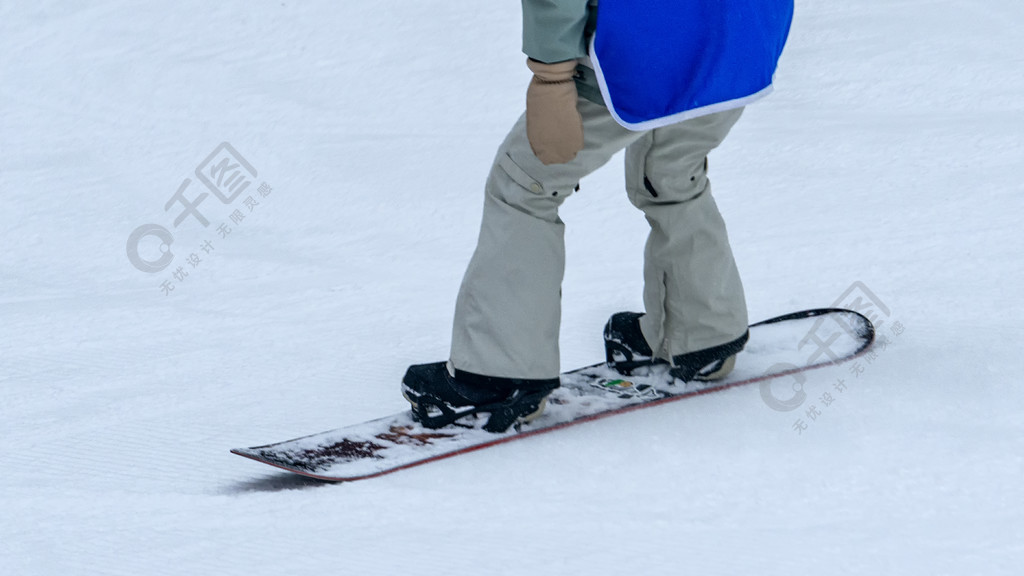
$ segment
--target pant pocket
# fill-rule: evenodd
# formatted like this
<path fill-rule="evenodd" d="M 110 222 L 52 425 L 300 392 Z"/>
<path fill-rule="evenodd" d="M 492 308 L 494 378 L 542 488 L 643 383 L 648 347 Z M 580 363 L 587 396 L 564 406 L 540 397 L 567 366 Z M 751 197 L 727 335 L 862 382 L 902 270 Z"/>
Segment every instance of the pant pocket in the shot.
<path fill-rule="evenodd" d="M 499 155 L 498 164 L 511 179 L 523 188 L 539 196 L 546 196 L 560 199 L 564 199 L 573 193 L 578 188 L 578 184 L 561 187 L 545 186 L 542 182 L 532 177 L 524 170 L 506 153 Z"/>

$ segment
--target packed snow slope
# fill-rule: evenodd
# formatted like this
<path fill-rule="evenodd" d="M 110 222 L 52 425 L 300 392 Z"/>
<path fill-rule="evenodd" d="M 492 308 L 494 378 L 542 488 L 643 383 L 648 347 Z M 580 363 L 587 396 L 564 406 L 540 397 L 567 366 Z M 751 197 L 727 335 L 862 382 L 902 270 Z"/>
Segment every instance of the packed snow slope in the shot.
<path fill-rule="evenodd" d="M 1017 574 L 1024 561 L 1024 417 L 1021 231 L 1024 154 L 1024 9 L 1018 0 L 800 0 L 773 97 L 751 108 L 710 162 L 715 195 L 729 225 L 753 320 L 843 300 L 870 307 L 887 342 L 871 358 L 818 372 L 805 384 L 806 401 L 794 412 L 772 410 L 755 388 L 737 389 L 609 419 L 368 481 L 338 485 L 313 483 L 231 455 L 227 449 L 287 439 L 403 410 L 398 384 L 407 364 L 445 358 L 456 290 L 478 233 L 483 183 L 495 149 L 522 109 L 528 73 L 520 50 L 520 3 L 470 1 L 135 3 L 101 0 L 93 2 L 1 2 L 0 12 L 0 574 L 619 574 Z M 640 308 L 644 219 L 626 202 L 619 157 L 595 174 L 564 207 L 568 248 L 561 347 L 565 369 L 601 359 L 601 326 L 613 311 Z M 171 264 L 156 273 L 139 270 L 160 257 L 161 229 L 170 235 Z M 201 180 L 219 166 L 222 182 Z"/>

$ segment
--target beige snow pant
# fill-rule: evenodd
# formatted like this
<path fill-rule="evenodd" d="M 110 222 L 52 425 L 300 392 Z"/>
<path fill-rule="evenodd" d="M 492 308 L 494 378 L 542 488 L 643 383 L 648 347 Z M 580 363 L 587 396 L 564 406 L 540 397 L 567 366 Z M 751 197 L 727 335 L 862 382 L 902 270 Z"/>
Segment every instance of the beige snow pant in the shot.
<path fill-rule="evenodd" d="M 732 341 L 747 331 L 747 310 L 741 282 L 727 238 L 725 224 L 712 197 L 706 171 L 706 154 L 720 144 L 742 113 L 742 109 L 727 111 L 644 132 L 629 131 L 616 123 L 605 107 L 580 98 L 578 104 L 584 127 L 584 147 L 574 160 L 564 164 L 544 165 L 536 158 L 527 140 L 524 116 L 516 123 L 498 151 L 485 187 L 485 201 L 478 245 L 465 274 L 457 300 L 450 361 L 456 369 L 481 375 L 525 379 L 558 378 L 561 284 L 565 267 L 564 228 L 557 208 L 574 192 L 580 179 L 602 166 L 617 152 L 626 148 L 625 168 L 626 188 L 630 201 L 645 214 L 651 228 L 645 249 L 643 334 L 657 355 L 665 359 Z"/>

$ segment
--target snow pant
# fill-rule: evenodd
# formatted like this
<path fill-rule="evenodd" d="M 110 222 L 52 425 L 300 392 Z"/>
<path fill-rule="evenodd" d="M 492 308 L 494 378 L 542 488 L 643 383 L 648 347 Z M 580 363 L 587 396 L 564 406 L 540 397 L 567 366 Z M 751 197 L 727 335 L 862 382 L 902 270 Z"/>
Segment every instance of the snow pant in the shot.
<path fill-rule="evenodd" d="M 748 322 L 744 294 L 722 217 L 711 195 L 705 156 L 721 143 L 742 113 L 742 109 L 726 111 L 643 132 L 630 131 L 617 124 L 605 107 L 581 98 L 578 103 L 584 126 L 584 146 L 575 159 L 565 164 L 543 165 L 535 156 L 526 137 L 525 115 L 518 120 L 499 149 L 485 186 L 485 202 L 478 244 L 465 275 L 457 298 L 450 361 L 457 370 L 488 376 L 527 379 L 548 379 L 559 377 L 559 334 L 561 310 L 561 284 L 565 267 L 564 226 L 557 209 L 577 189 L 579 180 L 602 166 L 616 153 L 625 148 L 626 191 L 631 202 L 644 213 L 651 227 L 645 250 L 642 332 L 656 355 L 671 362 L 671 357 L 723 344 L 744 335 Z"/>

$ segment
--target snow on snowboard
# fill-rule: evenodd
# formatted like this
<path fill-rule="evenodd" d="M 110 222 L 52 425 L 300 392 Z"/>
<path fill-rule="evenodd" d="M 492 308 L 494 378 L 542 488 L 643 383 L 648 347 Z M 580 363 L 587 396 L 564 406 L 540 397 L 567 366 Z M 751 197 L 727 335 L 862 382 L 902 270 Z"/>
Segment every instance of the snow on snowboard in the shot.
<path fill-rule="evenodd" d="M 747 347 L 739 354 L 733 373 L 718 382 L 678 382 L 668 374 L 668 365 L 653 366 L 625 376 L 600 363 L 561 374 L 561 386 L 548 397 L 546 409 L 538 419 L 497 435 L 481 429 L 487 418 L 468 418 L 441 429 L 427 429 L 414 420 L 411 411 L 275 444 L 231 450 L 236 454 L 298 474 L 327 481 L 352 481 L 379 476 L 414 466 L 589 421 L 747 384 L 760 383 L 763 401 L 785 411 L 786 403 L 772 396 L 771 380 L 851 360 L 864 352 L 874 341 L 874 327 L 868 319 L 855 311 L 836 309 L 816 309 L 788 314 L 751 325 Z"/>

